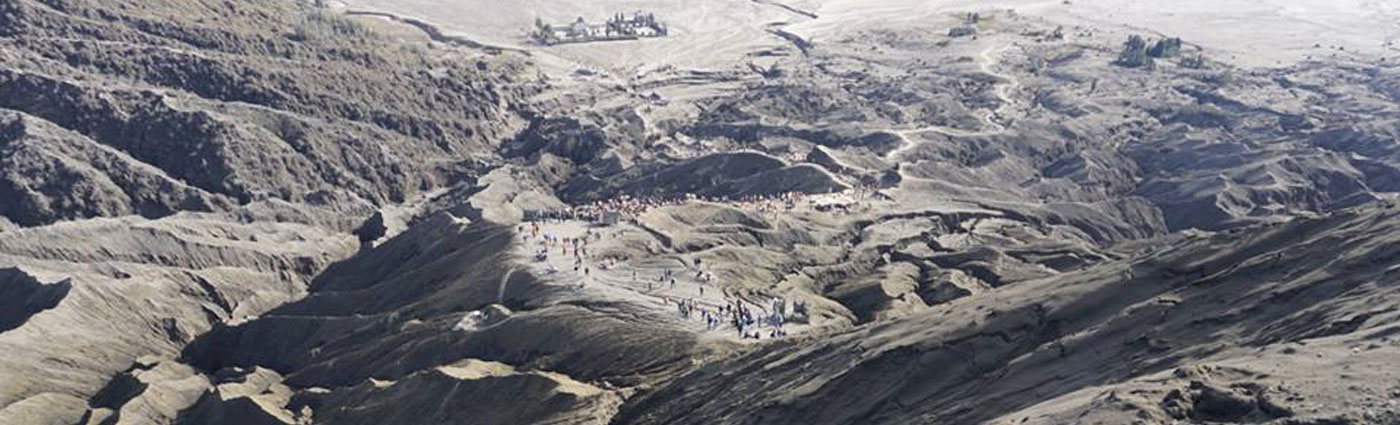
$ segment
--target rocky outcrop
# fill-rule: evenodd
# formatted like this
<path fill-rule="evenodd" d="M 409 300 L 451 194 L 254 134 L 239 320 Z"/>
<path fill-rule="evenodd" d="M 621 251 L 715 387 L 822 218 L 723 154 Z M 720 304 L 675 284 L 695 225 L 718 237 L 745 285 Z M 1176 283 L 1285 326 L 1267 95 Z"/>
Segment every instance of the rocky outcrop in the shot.
<path fill-rule="evenodd" d="M 174 424 L 225 424 L 294 425 L 311 423 L 310 411 L 291 411 L 286 408 L 293 395 L 293 390 L 281 383 L 282 376 L 268 369 L 254 367 L 250 368 L 227 368 L 214 374 L 212 385 L 192 405 L 181 411 Z"/>
<path fill-rule="evenodd" d="M 118 423 L 173 423 L 182 411 L 195 403 L 203 392 L 207 391 L 211 385 L 210 380 L 193 369 L 177 362 L 150 357 L 143 357 L 136 360 L 129 369 L 114 377 L 88 401 L 88 409 L 80 423 L 85 424 Z"/>
<path fill-rule="evenodd" d="M 537 118 L 514 139 L 504 144 L 500 149 L 505 156 L 522 157 L 530 157 L 544 151 L 577 164 L 586 164 L 600 157 L 608 147 L 607 133 L 594 124 L 567 117 Z"/>

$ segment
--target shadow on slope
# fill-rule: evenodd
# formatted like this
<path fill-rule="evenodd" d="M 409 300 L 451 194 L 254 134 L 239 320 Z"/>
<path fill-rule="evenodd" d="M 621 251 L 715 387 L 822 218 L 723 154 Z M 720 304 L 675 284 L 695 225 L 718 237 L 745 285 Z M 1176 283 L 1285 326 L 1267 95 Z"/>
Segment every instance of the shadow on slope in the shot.
<path fill-rule="evenodd" d="M 1400 297 L 1391 281 L 1400 253 L 1394 241 L 1400 222 L 1400 209 L 1394 206 L 1252 229 L 1250 234 L 1234 232 L 1178 240 L 1165 249 L 1130 261 L 1111 263 L 1071 275 L 1013 285 L 941 305 L 920 314 L 797 344 L 772 344 L 747 355 L 710 365 L 625 405 L 616 423 L 740 423 L 744 424 L 979 423 L 1008 416 L 1059 396 L 1208 361 L 1248 361 L 1256 350 L 1275 344 L 1347 335 L 1359 345 L 1375 340 L 1400 313 Z M 1161 405 L 1132 406 L 1160 424 L 1177 420 Z M 1330 384 L 1293 380 L 1288 386 L 1301 393 L 1326 394 Z M 1360 400 L 1325 407 L 1319 414 L 1362 409 Z M 1316 365 L 1341 371 L 1342 363 L 1334 359 Z M 1388 382 L 1357 382 L 1381 392 Z M 1372 343 L 1373 350 L 1397 349 Z"/>
<path fill-rule="evenodd" d="M 244 324 L 213 331 L 188 346 L 184 354 L 191 364 L 210 371 L 232 366 L 265 366 L 287 375 L 286 383 L 294 387 L 348 387 L 372 378 L 393 380 L 469 358 L 497 362 L 528 370 L 548 370 L 585 382 L 607 381 L 617 385 L 635 385 L 656 374 L 686 369 L 702 348 L 695 335 L 654 322 L 642 307 L 620 302 L 585 297 L 565 286 L 539 281 L 512 258 L 513 229 L 485 223 L 469 223 L 442 212 L 419 223 L 384 244 L 335 265 L 316 279 L 311 295 Z M 489 323 L 479 323 L 471 318 L 490 315 Z"/>
<path fill-rule="evenodd" d="M 0 269 L 0 306 L 0 333 L 19 327 L 34 315 L 57 306 L 71 289 L 72 285 L 66 280 L 50 284 L 44 284 L 20 269 L 11 267 Z"/>

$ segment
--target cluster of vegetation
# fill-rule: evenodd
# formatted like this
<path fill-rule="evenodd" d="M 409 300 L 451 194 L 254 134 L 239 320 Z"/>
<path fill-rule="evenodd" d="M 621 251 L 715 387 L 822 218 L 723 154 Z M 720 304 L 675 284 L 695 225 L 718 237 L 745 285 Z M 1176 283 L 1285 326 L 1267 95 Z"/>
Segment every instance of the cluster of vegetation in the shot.
<path fill-rule="evenodd" d="M 975 37 L 977 33 L 977 26 L 981 21 L 981 17 L 979 13 L 968 12 L 963 19 L 963 24 L 952 28 L 948 31 L 948 36 L 953 37 L 962 37 L 971 36 Z"/>
<path fill-rule="evenodd" d="M 370 37 L 372 33 L 369 28 L 344 16 L 330 12 L 317 10 L 308 14 L 302 22 L 297 25 L 290 37 L 296 41 L 304 42 L 334 39 L 362 39 Z"/>
<path fill-rule="evenodd" d="M 1147 54 L 1148 46 L 1147 41 L 1142 37 L 1138 35 L 1132 35 L 1125 43 L 1122 51 L 1118 59 L 1115 63 L 1120 66 L 1131 68 L 1141 68 L 1152 69 L 1156 67 L 1152 57 Z"/>
<path fill-rule="evenodd" d="M 1182 43 L 1181 38 L 1165 38 L 1149 44 L 1146 39 L 1138 35 L 1131 35 L 1124 44 L 1123 49 L 1115 63 L 1120 66 L 1131 68 L 1155 69 L 1155 59 L 1175 57 L 1181 55 Z M 1205 68 L 1205 59 L 1199 55 L 1194 56 L 1183 58 L 1181 62 L 1182 66 L 1195 69 Z"/>

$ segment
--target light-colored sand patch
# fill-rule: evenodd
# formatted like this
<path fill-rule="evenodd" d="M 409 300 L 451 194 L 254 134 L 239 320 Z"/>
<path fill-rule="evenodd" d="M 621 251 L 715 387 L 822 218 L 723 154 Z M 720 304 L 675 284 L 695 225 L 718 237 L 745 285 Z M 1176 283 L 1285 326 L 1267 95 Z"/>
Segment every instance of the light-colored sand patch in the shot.
<path fill-rule="evenodd" d="M 509 365 L 496 362 L 473 359 L 465 359 L 452 364 L 438 367 L 438 370 L 445 374 L 456 378 L 465 380 L 507 376 L 515 373 L 515 368 Z"/>

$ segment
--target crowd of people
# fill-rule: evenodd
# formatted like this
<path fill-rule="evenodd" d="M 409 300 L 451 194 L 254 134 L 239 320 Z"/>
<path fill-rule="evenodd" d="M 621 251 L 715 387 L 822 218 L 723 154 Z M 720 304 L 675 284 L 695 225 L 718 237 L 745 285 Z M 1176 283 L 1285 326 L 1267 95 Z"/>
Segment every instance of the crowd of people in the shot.
<path fill-rule="evenodd" d="M 658 208 L 674 206 L 693 201 L 713 202 L 763 214 L 773 214 L 792 209 L 805 202 L 817 208 L 852 199 L 862 201 L 869 192 L 859 189 L 853 193 L 831 196 L 790 193 L 769 196 L 715 197 L 698 196 L 639 198 L 626 196 L 574 206 L 557 211 L 528 214 L 524 223 L 517 228 L 523 240 L 537 242 L 534 254 L 536 261 L 544 263 L 548 272 L 558 272 L 551 258 L 557 255 L 571 261 L 574 271 L 582 275 L 576 288 L 582 290 L 591 278 L 594 268 L 609 270 L 619 265 L 617 258 L 600 258 L 589 255 L 590 244 L 601 240 L 611 225 L 623 221 L 635 222 L 640 217 Z M 708 303 L 705 297 L 706 289 L 715 283 L 715 278 L 698 257 L 678 268 L 665 268 L 657 271 L 655 276 L 639 276 L 637 268 L 630 270 L 631 284 L 639 290 L 645 284 L 645 293 L 659 295 L 668 303 L 673 303 L 680 320 L 699 319 L 707 332 L 731 327 L 740 339 L 778 338 L 789 335 L 785 326 L 793 315 L 806 315 L 805 304 L 775 298 L 766 306 L 722 295 L 723 302 L 714 302 L 714 296 L 723 292 L 713 292 Z M 541 224 L 570 222 L 594 224 L 583 230 L 583 235 L 561 236 L 545 231 Z M 693 274 L 689 280 L 695 287 L 694 297 L 680 296 L 677 288 L 679 269 L 690 269 Z"/>
<path fill-rule="evenodd" d="M 760 311 L 749 307 L 745 302 L 735 299 L 726 299 L 726 302 L 717 306 L 707 306 L 692 298 L 676 298 L 675 302 L 679 316 L 683 321 L 697 317 L 702 320 L 707 331 L 719 330 L 726 325 L 730 325 L 741 339 L 762 339 L 765 333 L 762 328 L 768 328 L 766 333 L 769 338 L 783 337 L 789 335 L 783 326 L 788 322 L 785 300 L 774 298 L 771 307 Z"/>
<path fill-rule="evenodd" d="M 692 201 L 699 201 L 722 204 L 736 208 L 765 214 L 791 210 L 805 202 L 820 211 L 850 213 L 857 206 L 872 198 L 888 198 L 876 190 L 859 186 L 845 192 L 829 194 L 808 194 L 800 192 L 785 192 L 777 194 L 749 195 L 735 197 L 723 196 L 703 196 L 692 194 L 676 196 L 635 197 L 628 195 L 576 205 L 553 211 L 531 211 L 526 213 L 525 221 L 550 221 L 575 220 L 593 223 L 614 224 L 623 221 L 635 222 L 640 217 L 658 208 L 676 206 Z"/>
<path fill-rule="evenodd" d="M 723 303 L 712 300 L 718 292 L 712 292 L 711 301 L 705 301 L 706 288 L 714 284 L 715 275 L 706 269 L 702 259 L 696 258 L 681 268 L 662 268 L 654 276 L 640 276 L 636 268 L 630 269 L 631 283 L 640 290 L 645 284 L 645 293 L 658 295 L 669 303 L 673 303 L 681 320 L 700 320 L 706 332 L 731 327 L 740 338 L 750 339 L 776 338 L 789 335 L 784 326 L 787 322 L 788 302 L 776 298 L 765 308 L 750 304 L 735 298 L 724 297 Z M 581 236 L 561 236 L 549 232 L 538 222 L 529 222 L 520 225 L 517 229 L 525 242 L 535 241 L 534 257 L 536 261 L 544 263 L 547 271 L 558 272 L 551 259 L 562 257 L 572 262 L 574 272 L 582 275 L 575 288 L 582 291 L 593 276 L 593 269 L 608 270 L 618 266 L 617 260 L 608 258 L 600 260 L 590 255 L 589 247 L 606 236 L 604 232 L 586 228 Z M 690 270 L 691 278 L 687 284 L 693 284 L 696 291 L 693 296 L 681 296 L 682 288 L 678 288 L 678 279 L 685 268 Z"/>
<path fill-rule="evenodd" d="M 754 309 L 740 299 L 725 297 L 724 302 L 716 305 L 707 305 L 702 301 L 706 288 L 714 278 L 713 274 L 703 269 L 703 261 L 697 257 L 691 264 L 695 272 L 693 280 L 697 289 L 699 298 L 677 297 L 673 299 L 679 318 L 683 320 L 701 319 L 706 331 L 713 331 L 728 325 L 735 329 L 739 337 L 745 339 L 761 339 L 764 334 L 759 328 L 769 328 L 767 333 L 770 338 L 786 336 L 787 332 L 784 327 L 788 320 L 788 303 L 785 299 L 774 298 L 768 308 Z M 668 268 L 658 273 L 656 282 L 667 284 L 672 294 L 676 294 L 676 271 Z M 647 291 L 653 291 L 652 281 L 647 281 Z M 635 270 L 632 275 L 635 283 L 637 277 Z M 793 312 L 797 313 L 799 309 L 794 307 Z"/>
<path fill-rule="evenodd" d="M 584 278 L 579 284 L 580 288 L 584 286 L 592 272 L 592 266 L 596 265 L 602 270 L 607 270 L 616 266 L 616 259 L 609 258 L 594 262 L 589 255 L 588 247 L 590 242 L 596 242 L 603 237 L 602 233 L 591 230 L 586 231 L 585 235 L 578 237 L 561 237 L 542 231 L 538 222 L 532 222 L 527 224 L 523 224 L 517 229 L 525 243 L 533 239 L 538 242 L 539 246 L 534 252 L 535 261 L 545 263 L 547 272 L 553 273 L 558 271 L 550 260 L 551 254 L 556 250 L 561 257 L 571 258 L 574 271 L 583 273 Z"/>
<path fill-rule="evenodd" d="M 572 206 L 556 211 L 532 212 L 525 218 L 530 221 L 544 221 L 577 220 L 598 223 L 612 224 L 621 221 L 634 221 L 657 208 L 676 206 L 692 201 L 698 201 L 723 204 L 736 208 L 763 213 L 774 213 L 785 210 L 790 210 L 813 195 L 796 192 L 786 192 L 781 194 L 767 195 L 749 195 L 731 198 L 726 196 L 701 196 L 690 194 L 683 196 L 659 197 L 633 197 L 625 195 L 615 198 Z"/>

